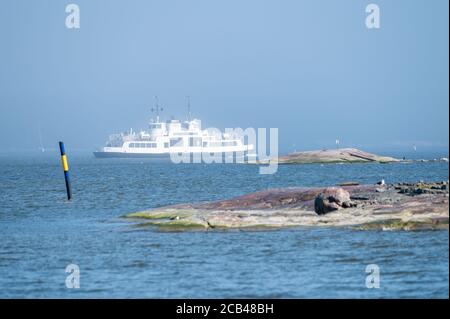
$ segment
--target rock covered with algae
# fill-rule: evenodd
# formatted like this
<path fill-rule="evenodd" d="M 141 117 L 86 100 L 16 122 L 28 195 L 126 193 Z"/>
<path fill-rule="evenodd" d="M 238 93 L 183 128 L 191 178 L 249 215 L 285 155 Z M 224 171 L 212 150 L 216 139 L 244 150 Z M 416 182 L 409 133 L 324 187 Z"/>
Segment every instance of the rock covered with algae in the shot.
<path fill-rule="evenodd" d="M 162 230 L 201 230 L 224 229 L 260 229 L 290 227 L 349 227 L 364 230 L 380 229 L 385 230 L 413 230 L 448 229 L 449 210 L 448 191 L 448 182 L 430 183 L 405 183 L 385 185 L 353 185 L 329 188 L 292 188 L 272 189 L 248 194 L 230 199 L 218 201 L 175 205 L 162 207 L 130 214 L 124 217 L 145 221 L 142 224 L 155 226 Z M 317 213 L 317 199 L 320 195 L 330 193 L 330 189 L 333 193 L 348 195 L 350 200 L 323 214 Z"/>

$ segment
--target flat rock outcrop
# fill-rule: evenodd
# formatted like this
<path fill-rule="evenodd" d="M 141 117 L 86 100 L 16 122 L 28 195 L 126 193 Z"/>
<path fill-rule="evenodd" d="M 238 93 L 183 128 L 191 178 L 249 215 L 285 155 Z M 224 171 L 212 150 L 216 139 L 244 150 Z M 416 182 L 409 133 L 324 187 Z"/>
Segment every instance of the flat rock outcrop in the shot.
<path fill-rule="evenodd" d="M 293 188 L 273 189 L 249 194 L 226 200 L 168 206 L 125 215 L 129 218 L 146 220 L 143 225 L 156 226 L 161 229 L 169 230 L 256 229 L 291 227 L 350 227 L 360 229 L 393 229 L 410 230 L 433 229 L 448 229 L 449 209 L 448 181 L 432 183 L 408 183 L 377 185 L 355 185 L 321 188 Z"/>
<path fill-rule="evenodd" d="M 278 164 L 296 164 L 319 163 L 350 163 L 373 162 L 383 163 L 398 162 L 399 160 L 392 157 L 376 155 L 353 148 L 344 148 L 340 149 L 331 149 L 311 151 L 295 152 L 278 158 Z"/>

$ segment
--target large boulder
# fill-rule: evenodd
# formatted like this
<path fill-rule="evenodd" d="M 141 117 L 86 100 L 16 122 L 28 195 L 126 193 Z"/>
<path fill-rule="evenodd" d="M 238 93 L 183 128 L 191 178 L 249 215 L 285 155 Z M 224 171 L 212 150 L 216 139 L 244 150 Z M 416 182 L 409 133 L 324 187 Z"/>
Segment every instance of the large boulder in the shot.
<path fill-rule="evenodd" d="M 331 187 L 324 190 L 323 192 L 316 196 L 315 200 L 314 205 L 315 212 L 319 215 L 323 215 L 333 211 L 335 211 L 341 208 L 345 208 L 352 207 L 353 205 L 350 199 L 350 195 L 348 191 L 347 191 L 342 188 Z"/>

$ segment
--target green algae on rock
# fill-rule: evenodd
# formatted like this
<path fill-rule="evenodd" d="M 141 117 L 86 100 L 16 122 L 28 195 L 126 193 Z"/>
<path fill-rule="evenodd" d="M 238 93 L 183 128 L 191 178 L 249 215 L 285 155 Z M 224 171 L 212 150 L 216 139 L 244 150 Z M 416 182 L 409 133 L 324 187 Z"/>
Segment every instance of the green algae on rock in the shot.
<path fill-rule="evenodd" d="M 385 230 L 399 230 L 448 229 L 449 210 L 448 203 L 448 182 L 428 183 L 404 183 L 388 185 L 355 185 L 327 188 L 290 188 L 274 189 L 248 194 L 227 200 L 167 206 L 126 215 L 127 218 L 146 220 L 145 225 L 155 226 L 162 230 L 201 230 L 252 229 L 273 229 L 289 227 L 346 227 L 364 230 L 380 229 Z M 347 194 L 351 201 L 346 205 L 336 205 L 335 210 L 328 211 L 324 214 L 318 215 L 315 203 L 321 194 L 330 194 L 330 191 Z"/>

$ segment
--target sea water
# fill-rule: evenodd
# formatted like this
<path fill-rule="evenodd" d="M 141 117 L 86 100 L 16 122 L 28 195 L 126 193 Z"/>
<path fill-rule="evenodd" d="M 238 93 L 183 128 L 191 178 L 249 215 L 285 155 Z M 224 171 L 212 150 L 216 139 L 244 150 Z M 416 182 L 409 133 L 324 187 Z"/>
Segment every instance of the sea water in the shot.
<path fill-rule="evenodd" d="M 280 166 L 275 175 L 259 175 L 257 166 L 233 164 L 174 164 L 164 161 L 136 159 L 96 159 L 89 153 L 68 153 L 74 200 L 67 202 L 63 174 L 57 151 L 39 154 L 0 154 L 0 298 L 122 298 L 229 298 L 233 297 L 298 298 L 449 298 L 449 231 L 366 231 L 326 228 L 297 228 L 272 231 L 237 231 L 162 232 L 152 227 L 145 227 L 121 217 L 128 213 L 171 204 L 223 199 L 263 189 L 293 186 L 328 186 L 343 182 L 375 183 L 383 178 L 387 183 L 448 180 L 448 163 L 439 162 L 380 164 L 317 164 Z M 380 272 L 380 288 L 368 288 L 366 266 L 375 264 Z M 79 288 L 68 288 L 66 268 L 71 263 L 79 268 Z"/>

